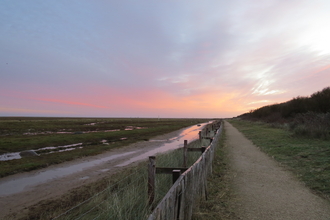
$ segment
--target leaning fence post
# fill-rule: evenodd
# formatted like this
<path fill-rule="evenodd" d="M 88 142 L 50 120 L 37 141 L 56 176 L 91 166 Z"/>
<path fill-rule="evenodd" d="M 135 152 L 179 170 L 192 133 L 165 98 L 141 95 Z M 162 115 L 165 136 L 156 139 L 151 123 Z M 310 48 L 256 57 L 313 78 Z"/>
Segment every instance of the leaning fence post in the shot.
<path fill-rule="evenodd" d="M 149 204 L 150 206 L 153 202 L 155 197 L 155 178 L 156 170 L 155 161 L 156 157 L 155 156 L 151 156 L 149 157 L 148 172 L 148 194 Z"/>
<path fill-rule="evenodd" d="M 184 144 L 183 153 L 184 154 L 183 157 L 183 167 L 187 167 L 187 140 L 184 140 Z"/>

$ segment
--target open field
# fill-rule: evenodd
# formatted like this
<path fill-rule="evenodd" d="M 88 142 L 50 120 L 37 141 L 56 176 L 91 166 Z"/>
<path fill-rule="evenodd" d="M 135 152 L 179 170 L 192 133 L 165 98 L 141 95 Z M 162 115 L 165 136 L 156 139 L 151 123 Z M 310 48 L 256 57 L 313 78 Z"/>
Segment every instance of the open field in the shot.
<path fill-rule="evenodd" d="M 68 161 L 87 156 L 96 155 L 111 149 L 120 147 L 140 141 L 145 141 L 154 136 L 171 132 L 190 125 L 208 121 L 207 119 L 155 119 L 149 118 L 145 119 L 141 118 L 36 118 L 14 117 L 2 117 L 0 120 L 0 154 L 13 153 L 17 156 L 22 151 L 33 150 L 41 156 L 33 157 L 24 157 L 19 159 L 0 161 L 0 177 L 2 177 L 19 172 L 28 171 Z"/>
<path fill-rule="evenodd" d="M 330 140 L 302 137 L 298 137 L 288 130 L 287 129 L 275 127 L 269 124 L 260 122 L 254 122 L 242 120 L 229 120 L 232 125 L 234 126 L 248 138 L 263 151 L 289 169 L 312 190 L 323 197 L 330 200 Z"/>

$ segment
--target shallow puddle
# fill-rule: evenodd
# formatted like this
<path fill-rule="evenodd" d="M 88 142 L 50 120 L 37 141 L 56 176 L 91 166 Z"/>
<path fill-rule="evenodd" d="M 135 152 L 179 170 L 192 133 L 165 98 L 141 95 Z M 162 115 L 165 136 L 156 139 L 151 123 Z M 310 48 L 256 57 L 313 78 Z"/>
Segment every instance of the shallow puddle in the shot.
<path fill-rule="evenodd" d="M 62 131 L 54 132 L 50 131 L 38 132 L 26 132 L 22 134 L 24 135 L 29 135 L 27 136 L 37 135 L 41 135 L 58 134 L 82 134 L 93 133 L 110 132 L 120 131 L 122 129 L 114 129 L 110 130 L 103 130 L 85 131 Z M 135 130 L 136 129 L 140 130 L 141 129 L 147 129 L 147 127 L 128 126 L 127 126 L 124 130 L 127 131 Z M 96 124 L 97 123 L 92 123 L 90 124 L 84 124 L 86 125 L 90 125 L 92 126 Z M 70 128 L 69 130 L 71 130 Z"/>
<path fill-rule="evenodd" d="M 84 170 L 108 161 L 121 158 L 121 157 L 129 155 L 134 153 L 138 151 L 135 151 L 128 152 L 114 155 L 100 159 L 86 162 L 84 162 L 66 167 L 53 169 L 53 170 L 42 171 L 42 172 L 26 177 L 21 178 L 8 181 L 0 182 L 0 196 L 10 195 L 11 194 L 18 193 L 24 190 L 25 187 L 40 184 L 48 181 L 54 179 L 63 177 L 74 173 L 83 171 Z M 86 176 L 82 178 L 86 180 Z"/>
<path fill-rule="evenodd" d="M 184 139 L 188 141 L 188 143 L 193 141 L 199 138 L 199 131 L 202 130 L 203 126 L 209 123 L 203 123 L 199 125 L 201 126 L 196 125 L 186 129 L 178 136 L 167 140 L 149 140 L 152 141 L 167 141 L 160 147 L 158 147 L 150 151 L 137 156 L 130 159 L 116 166 L 117 167 L 127 166 L 128 165 L 134 162 L 148 158 L 149 156 L 153 156 L 159 153 L 163 153 L 165 152 L 183 147 L 184 143 Z"/>
<path fill-rule="evenodd" d="M 16 159 L 21 159 L 22 157 L 20 156 L 20 152 L 16 152 L 12 153 L 7 153 L 0 155 L 0 161 L 4 161 Z"/>
<path fill-rule="evenodd" d="M 69 151 L 82 148 L 83 143 L 77 143 L 75 144 L 65 145 L 61 146 L 53 147 L 55 146 L 40 148 L 35 150 L 31 150 L 33 151 L 38 154 L 40 153 L 38 152 L 46 152 L 41 154 L 45 154 L 56 153 L 67 151 Z M 20 154 L 22 152 L 16 152 L 12 153 L 7 153 L 0 155 L 0 161 L 6 161 L 16 159 L 20 159 L 22 158 Z M 49 151 L 51 150 L 56 150 L 54 151 Z"/>
<path fill-rule="evenodd" d="M 55 146 L 41 148 L 31 151 L 35 151 L 38 154 L 39 151 L 51 150 L 55 150 L 55 151 L 51 151 L 46 153 L 41 153 L 43 154 L 56 153 L 78 149 L 83 147 L 76 147 L 84 144 L 82 143 L 77 143 L 79 144 L 75 144 L 60 146 L 55 147 Z M 120 129 L 114 129 L 112 130 L 91 131 L 75 132 L 53 132 L 49 131 L 36 133 L 32 133 L 28 132 L 29 133 L 25 133 L 22 135 L 30 135 L 51 134 L 83 134 L 88 133 L 109 132 L 113 132 L 120 131 Z M 0 161 L 5 161 L 17 159 L 21 159 L 22 158 L 20 155 L 21 152 L 15 152 L 11 153 L 5 153 L 0 155 Z M 123 130 L 128 131 L 129 131 L 137 129 L 148 129 L 145 127 L 128 126 Z M 110 144 L 107 141 L 107 140 L 106 140 L 99 141 L 103 144 L 108 145 Z M 126 139 L 128 138 L 124 137 L 119 140 L 128 140 Z M 95 123 L 90 123 L 92 124 L 85 124 L 88 125 L 95 125 Z M 60 150 L 56 150 L 57 149 L 61 149 Z M 65 149 L 62 148 L 67 148 Z"/>

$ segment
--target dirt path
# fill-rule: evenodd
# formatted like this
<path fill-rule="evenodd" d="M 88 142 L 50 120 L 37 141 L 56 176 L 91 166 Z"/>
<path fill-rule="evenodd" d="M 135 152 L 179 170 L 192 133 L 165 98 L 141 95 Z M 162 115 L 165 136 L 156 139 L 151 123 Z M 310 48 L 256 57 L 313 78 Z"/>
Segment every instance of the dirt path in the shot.
<path fill-rule="evenodd" d="M 9 188 L 17 188 L 15 185 L 11 186 L 8 182 L 13 184 L 18 181 L 24 180 L 27 178 L 37 176 L 42 173 L 47 173 L 50 171 L 62 170 L 68 167 L 74 167 L 83 164 L 101 160 L 105 158 L 110 158 L 114 157 L 115 158 L 99 164 L 89 168 L 85 168 L 80 171 L 62 177 L 52 174 L 53 176 L 46 181 L 40 184 L 32 184 L 31 186 L 27 186 L 19 192 L 0 196 L 0 219 L 5 219 L 8 217 L 3 217 L 9 215 L 14 219 L 25 215 L 29 207 L 41 201 L 49 199 L 56 199 L 67 193 L 73 189 L 96 181 L 112 174 L 120 171 L 128 166 L 134 166 L 134 162 L 139 162 L 142 160 L 147 160 L 148 156 L 147 154 L 151 153 L 168 143 L 169 144 L 177 146 L 179 144 L 183 144 L 182 138 L 187 136 L 180 136 L 184 132 L 188 130 L 186 128 L 166 134 L 155 137 L 152 139 L 160 141 L 147 141 L 135 143 L 121 148 L 110 150 L 111 151 L 99 155 L 87 157 L 55 165 L 42 169 L 25 173 L 16 174 L 0 179 L 0 194 L 4 194 L 9 191 Z M 10 186 L 7 188 L 2 186 L 3 182 Z M 198 130 L 194 133 L 198 138 Z M 132 158 L 137 158 L 141 158 L 132 161 Z M 117 158 L 119 154 L 125 155 Z M 197 128 L 201 129 L 202 127 Z"/>
<path fill-rule="evenodd" d="M 240 132 L 229 123 L 225 121 L 225 126 L 227 138 L 226 142 L 230 164 L 231 181 L 233 185 L 234 197 L 230 203 L 239 219 L 250 220 L 315 220 L 330 220 L 330 204 L 326 201 L 314 194 L 295 178 L 291 173 L 287 171 L 276 162 L 261 151 L 250 141 L 243 136 Z"/>

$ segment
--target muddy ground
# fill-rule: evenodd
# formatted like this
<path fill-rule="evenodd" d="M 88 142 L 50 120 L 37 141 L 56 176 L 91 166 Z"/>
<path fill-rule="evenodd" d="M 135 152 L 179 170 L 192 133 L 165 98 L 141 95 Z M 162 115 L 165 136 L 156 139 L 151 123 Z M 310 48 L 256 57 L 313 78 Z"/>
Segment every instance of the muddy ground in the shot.
<path fill-rule="evenodd" d="M 147 141 L 135 143 L 128 146 L 112 150 L 103 154 L 79 159 L 74 161 L 66 162 L 39 170 L 12 175 L 1 179 L 0 182 L 8 181 L 25 177 L 49 170 L 53 170 L 89 161 L 95 160 L 130 151 L 138 150 L 137 152 L 121 157 L 118 159 L 114 159 L 85 170 L 60 178 L 56 178 L 41 184 L 27 187 L 21 192 L 12 195 L 2 196 L 0 198 L 0 219 L 5 219 L 5 216 L 10 216 L 16 218 L 21 217 L 25 215 L 29 207 L 35 205 L 41 201 L 59 198 L 71 190 L 96 181 L 120 171 L 127 167 L 116 167 L 116 166 L 125 162 L 133 157 L 150 151 L 162 145 L 167 142 L 170 142 L 170 139 L 176 137 L 181 133 L 183 129 L 163 135 L 158 136 L 152 139 L 155 140 L 163 140 L 161 141 L 155 141 L 151 142 Z M 127 165 L 130 166 L 134 166 L 134 163 Z M 145 158 L 146 161 L 149 158 Z"/>

